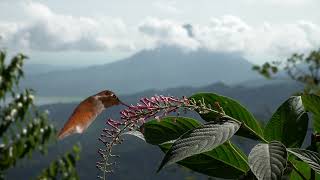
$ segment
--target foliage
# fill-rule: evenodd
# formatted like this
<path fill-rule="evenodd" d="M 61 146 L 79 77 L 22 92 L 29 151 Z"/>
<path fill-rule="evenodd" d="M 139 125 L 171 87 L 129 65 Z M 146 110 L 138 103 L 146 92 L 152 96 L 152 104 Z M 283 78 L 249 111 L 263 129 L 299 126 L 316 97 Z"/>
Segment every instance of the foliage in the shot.
<path fill-rule="evenodd" d="M 79 161 L 80 146 L 76 144 L 73 148 L 72 152 L 67 152 L 64 156 L 60 157 L 56 160 L 50 163 L 49 167 L 42 171 L 42 173 L 36 178 L 40 180 L 47 179 L 54 179 L 73 180 L 79 179 L 78 175 L 75 168 L 76 162 L 78 159 Z"/>
<path fill-rule="evenodd" d="M 8 62 L 6 62 L 6 52 L 0 50 L 0 139 L 0 174 L 3 179 L 7 170 L 11 168 L 14 168 L 19 161 L 27 157 L 31 157 L 33 152 L 38 150 L 43 154 L 45 154 L 48 145 L 56 135 L 56 129 L 49 123 L 47 113 L 39 111 L 33 102 L 34 98 L 32 89 L 19 90 L 19 84 L 20 80 L 23 76 L 23 71 L 22 69 L 24 61 L 27 57 L 21 53 L 15 56 Z M 73 174 L 76 178 L 75 165 L 75 153 L 68 153 L 55 162 L 61 161 L 67 163 L 66 165 L 55 163 L 57 165 L 51 165 L 49 170 L 58 169 L 63 174 Z M 42 174 L 41 179 L 56 179 L 50 174 Z"/>
<path fill-rule="evenodd" d="M 252 69 L 256 71 L 268 79 L 275 78 L 274 75 L 278 73 L 282 67 L 285 73 L 293 80 L 303 83 L 305 86 L 305 92 L 310 93 L 314 93 L 319 95 L 320 91 L 320 49 L 310 52 L 306 57 L 304 54 L 294 54 L 284 62 L 280 61 L 268 62 L 264 63 L 262 66 L 256 65 Z"/>
<path fill-rule="evenodd" d="M 311 136 L 311 144 L 309 147 L 309 149 L 318 153 L 320 152 L 317 146 L 320 141 L 320 105 L 320 100 L 318 95 L 320 95 L 320 49 L 312 51 L 307 55 L 294 53 L 290 58 L 283 62 L 278 61 L 272 62 L 267 62 L 261 66 L 256 65 L 252 68 L 263 76 L 269 79 L 274 78 L 280 78 L 275 76 L 279 71 L 282 67 L 284 72 L 288 75 L 290 79 L 303 84 L 304 86 L 304 95 L 301 97 L 303 105 L 301 108 L 305 108 L 305 111 L 312 113 L 313 123 L 313 132 Z M 306 133 L 301 134 L 301 130 L 303 132 L 306 130 L 302 130 L 308 128 L 308 122 L 302 117 L 307 115 L 304 113 L 300 120 L 295 122 L 291 121 L 289 117 L 286 118 L 288 123 L 281 122 L 286 125 L 282 132 L 284 136 L 281 138 L 298 142 L 300 138 L 300 145 L 303 141 Z M 285 137 L 285 130 L 291 128 L 295 128 L 297 132 L 296 136 L 289 136 Z M 311 168 L 311 174 L 310 178 L 315 179 L 316 174 Z M 281 114 L 284 116 L 290 116 L 290 114 L 285 115 L 284 113 Z M 292 105 L 296 108 L 300 108 L 298 106 Z M 277 123 L 277 119 L 272 122 Z M 278 132 L 282 131 L 278 127 Z M 279 111 L 278 116 L 281 115 Z M 275 129 L 270 131 L 276 131 Z M 282 121 L 287 121 L 283 119 Z"/>
<path fill-rule="evenodd" d="M 188 131 L 181 136 L 174 142 L 164 158 L 158 170 L 159 171 L 165 166 L 172 164 L 191 156 L 205 152 L 210 151 L 229 140 L 238 130 L 242 124 L 239 122 L 233 121 L 228 118 L 221 117 L 216 121 L 212 121 L 201 126 L 197 128 L 192 129 Z"/>
<path fill-rule="evenodd" d="M 211 177 L 230 179 L 281 179 L 285 178 L 304 179 L 316 179 L 319 175 L 320 162 L 318 148 L 320 137 L 317 132 L 320 121 L 319 115 L 320 109 L 320 97 L 316 94 L 316 87 L 308 85 L 319 83 L 317 77 L 320 61 L 320 51 L 313 51 L 307 58 L 295 54 L 288 61 L 284 69 L 294 79 L 307 84 L 305 93 L 289 97 L 284 103 L 280 105 L 270 118 L 265 127 L 261 127 L 257 120 L 245 107 L 235 100 L 215 93 L 197 93 L 188 98 L 184 97 L 180 98 L 161 96 L 155 96 L 148 98 L 142 98 L 138 104 L 129 106 L 120 112 L 121 120 L 108 119 L 106 124 L 110 127 L 104 129 L 99 140 L 104 144 L 105 148 L 98 150 L 103 160 L 97 163 L 97 167 L 105 173 L 99 178 L 106 179 L 106 173 L 112 172 L 112 163 L 109 161 L 118 156 L 111 153 L 114 145 L 123 143 L 122 134 L 128 133 L 132 135 L 137 135 L 148 143 L 157 146 L 166 153 L 157 171 L 175 163 Z M 255 143 L 248 156 L 238 147 L 233 142 L 232 136 L 242 136 Z M 276 63 L 253 68 L 269 78 L 279 70 Z M 308 143 L 305 139 L 308 129 L 309 121 L 313 117 L 314 132 L 311 137 L 312 141 L 307 151 L 302 145 Z M 291 68 L 298 68 L 297 62 L 306 62 L 311 75 L 301 74 L 295 74 L 299 71 Z M 199 114 L 199 119 L 181 117 L 180 114 L 188 111 L 193 111 Z"/>
<path fill-rule="evenodd" d="M 212 177 L 227 178 L 231 179 L 240 178 L 245 178 L 253 174 L 257 179 L 280 179 L 284 176 L 289 176 L 293 173 L 298 174 L 303 180 L 306 175 L 301 172 L 295 166 L 296 160 L 288 158 L 288 152 L 293 155 L 309 164 L 311 168 L 319 168 L 319 160 L 314 160 L 314 157 L 320 157 L 316 154 L 308 153 L 302 147 L 307 130 L 309 118 L 307 111 L 310 107 L 314 108 L 312 112 L 317 112 L 315 109 L 316 101 L 311 101 L 307 98 L 309 95 L 292 96 L 287 101 L 283 103 L 273 115 L 263 130 L 253 116 L 244 106 L 230 98 L 212 93 L 199 93 L 193 95 L 189 99 L 159 96 L 141 99 L 142 104 L 133 105 L 122 111 L 122 121 L 110 120 L 106 122 L 112 127 L 109 129 L 105 129 L 101 137 L 106 137 L 102 140 L 108 149 L 100 149 L 100 152 L 111 152 L 112 146 L 111 142 L 122 143 L 121 134 L 128 131 L 140 131 L 143 135 L 146 142 L 160 147 L 166 154 L 159 168 L 159 170 L 174 163 L 177 163 L 190 169 Z M 258 145 L 254 146 L 248 157 L 233 143 L 231 139 L 234 135 L 241 136 L 257 141 Z M 177 116 L 167 116 L 167 112 L 174 112 L 180 114 L 180 110 L 185 111 L 193 110 L 197 112 L 202 118 L 208 122 L 203 124 L 199 121 L 195 119 Z M 155 119 L 145 122 L 148 118 L 156 117 Z M 251 133 L 251 136 L 245 136 L 245 132 Z M 107 177 L 101 176 L 102 180 Z M 242 129 L 242 133 L 238 133 Z M 111 171 L 110 166 L 108 170 Z"/>
<path fill-rule="evenodd" d="M 307 131 L 309 118 L 306 110 L 302 102 L 302 96 L 292 96 L 280 106 L 272 116 L 266 125 L 264 132 L 265 138 L 270 141 L 275 140 L 281 141 L 282 143 L 288 147 L 301 147 L 306 135 Z"/>
<path fill-rule="evenodd" d="M 270 179 L 281 179 L 284 173 L 287 163 L 287 154 L 286 147 L 281 143 L 277 141 L 272 141 L 269 143 L 261 143 L 255 146 L 251 151 L 248 158 L 249 163 L 251 170 L 255 176 L 259 179 L 267 180 Z"/>

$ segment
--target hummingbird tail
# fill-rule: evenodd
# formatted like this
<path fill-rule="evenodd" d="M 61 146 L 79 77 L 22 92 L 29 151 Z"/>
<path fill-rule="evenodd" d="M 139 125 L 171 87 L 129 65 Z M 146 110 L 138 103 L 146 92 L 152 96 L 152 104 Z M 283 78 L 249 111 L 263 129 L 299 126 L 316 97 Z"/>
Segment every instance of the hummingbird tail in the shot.
<path fill-rule="evenodd" d="M 61 130 L 57 136 L 58 139 L 61 140 L 66 137 L 72 134 L 72 133 L 75 131 L 71 128 L 68 129 L 65 128 L 61 129 Z"/>

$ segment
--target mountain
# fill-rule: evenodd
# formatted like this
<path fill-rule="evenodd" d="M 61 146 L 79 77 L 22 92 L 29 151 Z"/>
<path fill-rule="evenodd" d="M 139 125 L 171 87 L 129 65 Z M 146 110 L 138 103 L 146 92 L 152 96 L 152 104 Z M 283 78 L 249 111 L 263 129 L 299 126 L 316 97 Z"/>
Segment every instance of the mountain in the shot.
<path fill-rule="evenodd" d="M 216 83 L 209 85 L 195 88 L 186 86 L 161 90 L 150 90 L 130 95 L 121 95 L 120 99 L 129 104 L 135 104 L 140 98 L 153 96 L 154 94 L 163 95 L 171 95 L 180 97 L 184 95 L 189 96 L 194 93 L 199 92 L 212 92 L 231 97 L 237 100 L 246 107 L 264 124 L 279 105 L 295 92 L 303 88 L 301 85 L 291 82 L 279 84 L 270 84 L 258 87 L 230 86 L 220 83 Z M 120 155 L 121 157 L 115 167 L 115 173 L 111 174 L 110 179 L 117 180 L 158 180 L 165 179 L 169 180 L 182 179 L 189 179 L 206 180 L 208 178 L 196 173 L 190 173 L 187 169 L 176 166 L 171 166 L 158 173 L 156 171 L 159 164 L 164 155 L 156 146 L 148 145 L 138 139 L 128 137 L 121 146 L 118 146 L 115 153 Z M 80 175 L 80 179 L 95 179 L 98 172 L 95 166 L 98 156 L 97 149 L 101 144 L 97 139 L 105 125 L 105 120 L 110 117 L 117 119 L 119 118 L 119 110 L 124 107 L 118 106 L 109 109 L 102 113 L 87 131 L 87 132 L 81 135 L 75 135 L 65 139 L 50 147 L 46 157 L 38 155 L 34 156 L 32 160 L 18 165 L 17 168 L 11 170 L 8 174 L 8 179 L 23 179 L 26 177 L 32 177 L 36 175 L 34 170 L 42 169 L 48 165 L 50 161 L 58 155 L 71 147 L 71 145 L 77 142 L 81 142 L 82 147 L 81 158 L 77 167 Z M 49 115 L 52 122 L 57 128 L 61 128 L 63 124 L 71 113 L 77 103 L 70 104 L 56 104 L 41 106 L 42 110 L 48 109 L 50 113 Z M 253 143 L 242 138 L 241 141 L 236 138 L 232 140 L 247 154 L 250 148 L 246 143 Z M 196 114 L 181 114 L 181 116 L 191 116 L 200 119 Z"/>
<path fill-rule="evenodd" d="M 23 84 L 24 87 L 31 87 L 37 91 L 38 95 L 45 96 L 80 96 L 92 94 L 102 89 L 112 89 L 119 94 L 128 94 L 141 91 L 148 89 L 162 89 L 181 86 L 192 86 L 197 87 L 217 82 L 223 82 L 227 84 L 232 84 L 252 79 L 257 76 L 255 72 L 251 71 L 252 66 L 248 61 L 236 54 L 226 53 L 210 52 L 206 50 L 201 50 L 185 52 L 180 49 L 169 47 L 164 47 L 151 50 L 144 50 L 130 57 L 113 63 L 72 70 L 68 70 L 51 72 L 39 75 L 32 75 L 27 77 Z"/>
<path fill-rule="evenodd" d="M 26 76 L 35 75 L 39 75 L 51 72 L 61 71 L 65 70 L 69 70 L 73 69 L 73 67 L 65 66 L 50 65 L 44 64 L 35 64 L 27 63 L 24 65 L 24 69 L 23 69 L 26 75 Z"/>

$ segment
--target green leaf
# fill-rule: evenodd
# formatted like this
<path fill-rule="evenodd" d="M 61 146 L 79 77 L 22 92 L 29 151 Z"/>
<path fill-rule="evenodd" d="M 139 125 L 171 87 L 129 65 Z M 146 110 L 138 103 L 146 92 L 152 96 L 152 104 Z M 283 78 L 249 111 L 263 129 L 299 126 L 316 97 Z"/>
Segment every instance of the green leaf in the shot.
<path fill-rule="evenodd" d="M 172 164 L 181 160 L 188 157 L 205 152 L 210 151 L 222 144 L 231 138 L 237 131 L 240 128 L 241 124 L 224 117 L 222 117 L 217 121 L 213 121 L 191 130 L 186 133 L 176 140 L 169 151 L 166 154 L 160 166 L 158 172 L 165 166 Z"/>
<path fill-rule="evenodd" d="M 237 133 L 236 135 L 237 135 L 257 140 L 264 140 L 263 137 L 263 132 L 258 122 L 250 112 L 243 106 L 238 102 L 230 98 L 216 94 L 212 93 L 198 93 L 193 95 L 188 99 L 195 99 L 196 101 L 203 100 L 206 104 L 210 104 L 212 106 L 210 107 L 215 107 L 215 103 L 218 102 L 219 104 L 223 109 L 226 114 L 227 115 L 243 123 L 240 129 Z M 206 114 L 200 114 L 200 115 L 204 120 L 208 121 L 212 121 L 216 119 L 217 115 L 213 113 L 208 113 Z"/>
<path fill-rule="evenodd" d="M 300 160 L 294 158 L 297 158 L 293 155 L 290 155 L 289 157 L 289 161 L 294 164 L 294 165 L 298 170 L 306 179 L 310 179 L 311 177 L 311 170 L 310 166 L 306 163 Z M 300 175 L 294 170 L 293 169 L 290 175 L 290 180 L 300 180 L 302 179 Z M 320 179 L 320 175 L 316 173 L 316 179 Z"/>
<path fill-rule="evenodd" d="M 181 135 L 190 130 L 200 126 L 201 125 L 197 120 L 189 118 L 183 117 L 174 117 L 171 116 L 163 118 L 161 121 L 153 120 L 146 123 L 145 123 L 142 129 L 146 142 L 154 145 L 158 145 L 165 142 L 178 139 Z"/>
<path fill-rule="evenodd" d="M 286 167 L 287 161 L 287 154 L 286 147 L 282 144 L 281 143 L 276 141 L 273 141 L 268 144 L 263 144 L 261 143 L 256 145 L 251 151 L 248 157 L 249 165 L 251 170 L 258 179 L 259 180 L 268 180 L 272 179 L 274 180 L 281 179 L 282 176 Z"/>
<path fill-rule="evenodd" d="M 309 165 L 312 169 L 318 173 L 320 173 L 320 157 L 319 153 L 318 153 L 311 151 L 302 149 L 294 148 L 289 148 L 288 151 Z"/>
<path fill-rule="evenodd" d="M 238 148 L 229 141 L 225 143 L 210 151 L 189 157 L 177 162 L 179 164 L 192 170 L 209 176 L 227 179 L 235 179 L 244 174 L 250 169 L 247 163 L 247 158 L 245 154 Z M 160 146 L 163 151 L 166 152 L 172 147 L 172 143 L 167 143 Z"/>
<path fill-rule="evenodd" d="M 273 115 L 271 119 L 267 124 L 265 128 L 264 134 L 266 139 L 270 141 L 275 140 L 282 142 L 286 147 L 301 147 L 307 132 L 308 124 L 309 119 L 302 102 L 301 96 L 293 96 L 283 103 L 277 110 Z"/>
<path fill-rule="evenodd" d="M 313 114 L 313 128 L 316 132 L 320 133 L 320 97 L 316 95 L 312 94 L 308 95 L 303 95 L 302 97 L 302 101 L 305 108 L 305 109 Z"/>
<path fill-rule="evenodd" d="M 194 171 L 205 174 L 209 176 L 224 178 L 236 178 L 248 171 L 249 167 L 247 163 L 246 156 L 240 149 L 228 142 L 227 142 L 211 151 L 189 157 L 177 163 Z M 143 130 L 147 142 L 154 144 L 161 144 L 160 147 L 164 152 L 168 151 L 172 145 L 172 142 L 166 143 L 165 142 L 178 139 L 181 135 L 194 128 L 201 126 L 201 124 L 196 120 L 190 118 L 178 117 L 166 117 L 160 121 L 154 120 L 145 123 Z"/>
<path fill-rule="evenodd" d="M 307 164 L 302 161 L 296 160 L 291 158 L 291 160 L 289 155 L 290 162 L 294 164 L 294 166 L 298 169 L 301 174 L 308 179 L 310 179 L 310 168 Z M 290 175 L 290 180 L 301 180 L 301 179 L 300 175 L 295 171 L 293 169 Z"/>

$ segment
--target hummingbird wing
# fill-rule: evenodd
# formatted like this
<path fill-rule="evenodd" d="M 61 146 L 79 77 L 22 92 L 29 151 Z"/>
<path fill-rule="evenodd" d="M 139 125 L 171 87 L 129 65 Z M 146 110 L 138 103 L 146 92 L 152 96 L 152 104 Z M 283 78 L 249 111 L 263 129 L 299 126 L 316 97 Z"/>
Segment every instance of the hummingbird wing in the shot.
<path fill-rule="evenodd" d="M 74 133 L 81 133 L 88 128 L 88 127 L 104 109 L 104 105 L 98 100 L 93 96 L 91 96 L 80 103 L 75 109 L 70 117 L 61 130 L 58 135 L 58 139 L 61 139 Z"/>

